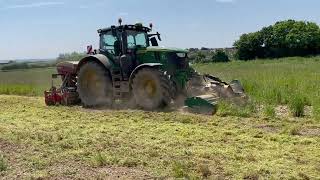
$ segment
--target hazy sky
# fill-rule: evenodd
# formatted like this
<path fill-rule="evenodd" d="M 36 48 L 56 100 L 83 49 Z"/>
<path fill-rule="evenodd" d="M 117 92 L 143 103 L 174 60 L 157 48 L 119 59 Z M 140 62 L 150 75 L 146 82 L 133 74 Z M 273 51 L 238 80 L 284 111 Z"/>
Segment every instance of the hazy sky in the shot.
<path fill-rule="evenodd" d="M 183 48 L 192 47 L 229 47 L 242 33 L 255 31 L 266 25 L 270 25 L 279 20 L 292 19 L 313 21 L 320 24 L 320 0 L 197 0 L 100 0 L 56 0 L 0 0 L 0 60 L 28 58 L 54 58 L 61 52 L 84 51 L 87 44 L 92 44 L 97 47 L 98 38 L 96 29 L 118 23 L 117 18 L 122 16 L 124 23 L 131 23 L 142 22 L 146 24 L 153 22 L 155 30 L 161 32 L 163 40 L 160 45 Z"/>

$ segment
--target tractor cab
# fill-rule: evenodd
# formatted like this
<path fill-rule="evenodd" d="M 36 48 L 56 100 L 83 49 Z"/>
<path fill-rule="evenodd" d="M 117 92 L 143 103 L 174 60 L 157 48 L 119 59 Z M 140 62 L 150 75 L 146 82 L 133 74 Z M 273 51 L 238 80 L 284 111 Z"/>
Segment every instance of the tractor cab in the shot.
<path fill-rule="evenodd" d="M 133 25 L 129 25 L 111 26 L 110 28 L 100 29 L 98 31 L 100 38 L 100 46 L 99 50 L 106 53 L 110 56 L 119 56 L 129 54 L 137 49 L 142 48 L 146 48 L 150 46 L 158 46 L 158 42 L 154 36 L 158 36 L 158 40 L 159 40 L 161 40 L 160 35 L 158 32 L 155 34 L 147 34 L 152 31 L 152 24 L 150 24 L 150 28 L 144 26 L 140 23 Z"/>
<path fill-rule="evenodd" d="M 116 68 L 120 68 L 124 81 L 129 80 L 131 74 L 134 69 L 139 65 L 145 63 L 139 58 L 138 51 L 145 50 L 149 47 L 154 46 L 158 46 L 158 41 L 161 40 L 160 35 L 158 32 L 154 34 L 149 34 L 152 30 L 152 24 L 148 27 L 143 26 L 140 22 L 133 25 L 121 25 L 121 22 L 119 21 L 120 26 L 112 26 L 108 28 L 100 29 L 98 31 L 100 39 L 99 52 L 107 57 L 112 61 Z M 158 40 L 156 39 L 156 35 L 158 38 Z"/>
<path fill-rule="evenodd" d="M 104 53 L 110 57 L 115 57 L 125 55 L 130 55 L 134 52 L 139 49 L 144 49 L 151 46 L 159 46 L 158 41 L 161 41 L 160 33 L 150 34 L 152 30 L 152 24 L 150 24 L 150 28 L 144 26 L 140 23 L 137 23 L 133 25 L 128 25 L 112 26 L 109 28 L 99 29 L 98 31 L 100 38 L 100 44 L 99 48 L 100 52 Z M 159 39 L 157 40 L 155 36 Z"/>

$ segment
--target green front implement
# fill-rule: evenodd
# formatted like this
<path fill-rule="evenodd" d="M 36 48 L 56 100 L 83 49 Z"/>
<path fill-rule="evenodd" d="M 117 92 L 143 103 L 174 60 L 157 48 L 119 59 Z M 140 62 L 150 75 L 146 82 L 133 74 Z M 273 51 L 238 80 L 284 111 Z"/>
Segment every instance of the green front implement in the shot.
<path fill-rule="evenodd" d="M 211 95 L 204 95 L 200 96 L 192 97 L 186 99 L 184 103 L 185 103 L 185 106 L 189 107 L 190 111 L 197 113 L 203 114 L 214 115 L 217 111 L 218 106 L 217 103 L 217 98 Z"/>
<path fill-rule="evenodd" d="M 188 83 L 187 96 L 183 104 L 188 108 L 188 110 L 194 113 L 206 114 L 213 115 L 217 112 L 218 108 L 218 102 L 222 99 L 230 101 L 234 103 L 244 102 L 245 103 L 247 99 L 242 86 L 239 81 L 235 80 L 230 83 L 223 82 L 219 78 L 209 75 L 204 75 L 194 74 L 192 79 Z"/>

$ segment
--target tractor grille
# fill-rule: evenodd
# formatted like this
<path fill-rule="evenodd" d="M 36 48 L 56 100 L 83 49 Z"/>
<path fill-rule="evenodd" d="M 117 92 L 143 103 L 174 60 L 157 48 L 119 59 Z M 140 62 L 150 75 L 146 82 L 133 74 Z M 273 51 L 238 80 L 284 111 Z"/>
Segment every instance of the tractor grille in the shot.
<path fill-rule="evenodd" d="M 168 55 L 169 63 L 174 65 L 176 69 L 180 69 L 179 70 L 183 69 L 187 69 L 189 65 L 187 58 L 188 57 L 183 57 L 183 58 L 178 56 L 177 53 L 169 53 Z"/>

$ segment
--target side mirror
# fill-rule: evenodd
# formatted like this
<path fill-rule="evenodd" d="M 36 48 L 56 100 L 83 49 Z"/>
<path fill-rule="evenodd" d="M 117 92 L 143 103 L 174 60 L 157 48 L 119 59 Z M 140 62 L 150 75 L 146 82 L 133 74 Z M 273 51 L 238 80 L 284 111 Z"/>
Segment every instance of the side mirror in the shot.
<path fill-rule="evenodd" d="M 117 32 L 115 28 L 111 28 L 112 34 L 113 36 L 117 37 Z"/>
<path fill-rule="evenodd" d="M 160 32 L 157 32 L 157 36 L 159 41 L 162 41 L 161 37 L 159 33 Z"/>
<path fill-rule="evenodd" d="M 154 46 L 159 46 L 159 45 L 156 38 L 155 37 L 151 37 L 153 38 L 150 38 L 151 45 Z"/>
<path fill-rule="evenodd" d="M 90 45 L 88 46 L 87 47 L 87 53 L 88 55 L 93 54 L 93 47 L 94 46 Z"/>

